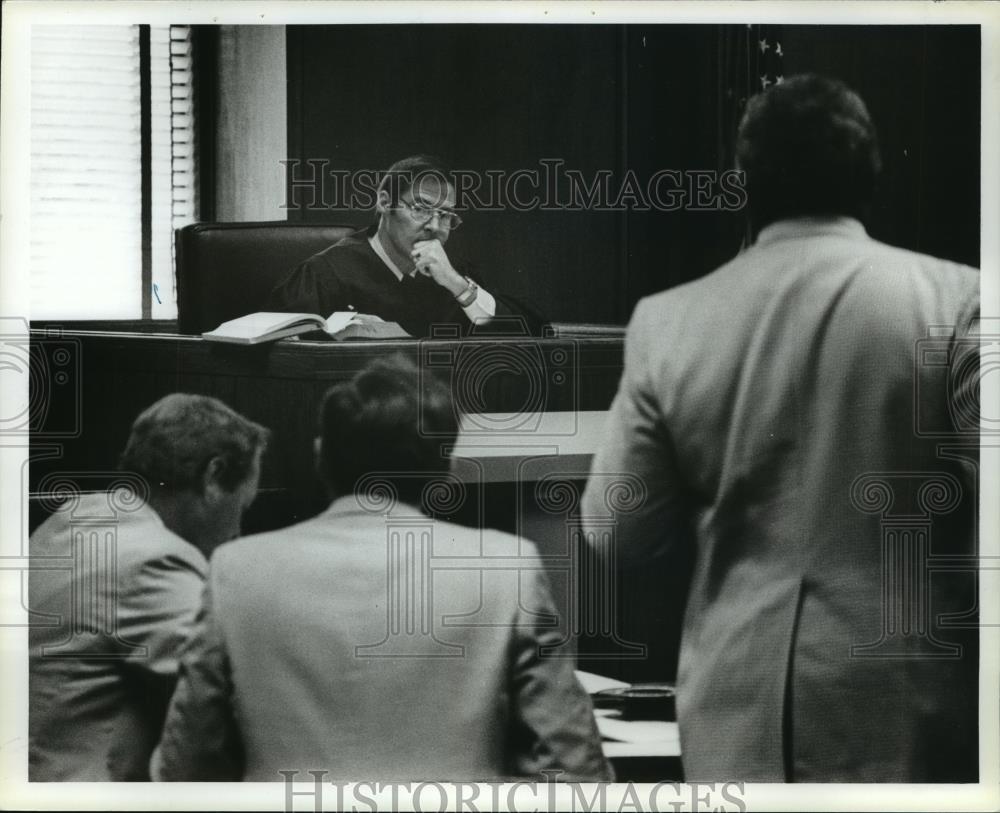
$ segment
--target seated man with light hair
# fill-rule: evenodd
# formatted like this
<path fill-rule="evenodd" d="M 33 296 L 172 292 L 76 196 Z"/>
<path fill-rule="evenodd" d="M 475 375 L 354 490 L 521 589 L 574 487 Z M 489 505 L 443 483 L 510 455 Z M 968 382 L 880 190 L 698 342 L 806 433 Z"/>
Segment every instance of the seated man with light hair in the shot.
<path fill-rule="evenodd" d="M 29 777 L 31 781 L 132 781 L 148 779 L 148 765 L 176 679 L 179 651 L 192 629 L 201 602 L 208 557 L 216 546 L 239 535 L 241 517 L 257 493 L 261 457 L 269 432 L 212 397 L 172 393 L 151 406 L 137 418 L 121 460 L 121 479 L 106 493 L 70 495 L 30 538 L 29 606 L 34 615 L 29 632 Z"/>
<path fill-rule="evenodd" d="M 459 422 L 447 387 L 400 356 L 377 361 L 328 392 L 321 409 L 316 465 L 333 501 L 324 514 L 289 528 L 246 538 L 220 547 L 212 557 L 204 617 L 182 661 L 181 677 L 153 763 L 153 779 L 281 781 L 291 772 L 325 769 L 331 779 L 458 780 L 483 781 L 511 776 L 561 779 L 610 780 L 612 771 L 603 755 L 590 700 L 574 676 L 572 658 L 565 657 L 542 562 L 530 542 L 498 531 L 473 529 L 428 517 L 423 501 L 441 507 L 450 480 L 448 450 L 455 445 Z M 507 563 L 504 570 L 486 569 L 500 557 Z"/>

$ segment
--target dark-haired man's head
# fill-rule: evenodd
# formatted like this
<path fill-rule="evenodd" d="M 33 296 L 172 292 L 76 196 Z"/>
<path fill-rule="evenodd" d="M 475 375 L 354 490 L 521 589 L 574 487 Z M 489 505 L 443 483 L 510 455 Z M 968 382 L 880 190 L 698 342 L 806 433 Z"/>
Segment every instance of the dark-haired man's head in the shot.
<path fill-rule="evenodd" d="M 143 412 L 135 421 L 120 463 L 122 469 L 140 474 L 150 486 L 150 503 L 170 529 L 208 554 L 218 545 L 238 535 L 243 514 L 256 496 L 260 471 L 260 459 L 269 437 L 268 430 L 242 416 L 218 400 L 207 396 L 176 393 L 162 398 Z"/>
<path fill-rule="evenodd" d="M 394 260 L 399 260 L 405 266 L 415 243 L 430 240 L 438 240 L 443 246 L 460 220 L 454 210 L 456 206 L 456 193 L 450 170 L 436 157 L 417 155 L 397 161 L 383 175 L 377 190 L 378 234 L 380 242 Z"/>
<path fill-rule="evenodd" d="M 317 447 L 317 469 L 332 494 L 338 496 L 364 492 L 378 483 L 390 483 L 402 501 L 420 505 L 422 490 L 434 476 L 448 471 L 451 461 L 441 450 L 453 445 L 458 433 L 458 420 L 449 388 L 436 377 L 422 373 L 413 362 L 400 355 L 374 361 L 347 382 L 335 385 L 326 393 L 320 413 Z"/>
<path fill-rule="evenodd" d="M 736 153 L 738 167 L 745 172 L 750 218 L 756 230 L 779 219 L 808 216 L 849 216 L 864 219 L 868 214 L 881 164 L 875 128 L 861 98 L 841 82 L 816 75 L 802 75 L 787 79 L 750 99 L 738 132 Z"/>
<path fill-rule="evenodd" d="M 442 189 L 453 184 L 450 168 L 439 157 L 423 154 L 420 154 L 404 158 L 394 163 L 383 173 L 376 194 L 386 193 L 385 201 L 391 205 L 397 205 L 404 194 L 412 189 L 414 185 L 429 180 L 433 181 Z M 443 198 L 438 201 L 438 206 L 443 202 Z"/>

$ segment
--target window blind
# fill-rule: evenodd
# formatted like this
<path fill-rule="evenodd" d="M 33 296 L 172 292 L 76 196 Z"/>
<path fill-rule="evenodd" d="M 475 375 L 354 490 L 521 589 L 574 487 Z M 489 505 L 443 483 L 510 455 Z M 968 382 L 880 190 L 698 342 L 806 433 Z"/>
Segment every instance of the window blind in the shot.
<path fill-rule="evenodd" d="M 31 34 L 31 142 L 30 257 L 32 318 L 137 318 L 141 315 L 140 124 L 139 49 L 138 26 L 34 26 Z"/>
<path fill-rule="evenodd" d="M 142 310 L 140 49 L 138 26 L 34 26 L 31 35 L 31 289 L 32 319 L 141 318 Z M 176 315 L 173 230 L 197 218 L 191 38 L 190 26 L 150 26 L 150 117 L 152 317 L 173 319 Z"/>
<path fill-rule="evenodd" d="M 153 224 L 153 260 L 152 279 L 155 286 L 152 302 L 153 318 L 176 318 L 176 288 L 174 270 L 174 231 L 197 220 L 195 131 L 194 126 L 193 65 L 191 31 L 189 25 L 151 26 L 151 69 Z"/>

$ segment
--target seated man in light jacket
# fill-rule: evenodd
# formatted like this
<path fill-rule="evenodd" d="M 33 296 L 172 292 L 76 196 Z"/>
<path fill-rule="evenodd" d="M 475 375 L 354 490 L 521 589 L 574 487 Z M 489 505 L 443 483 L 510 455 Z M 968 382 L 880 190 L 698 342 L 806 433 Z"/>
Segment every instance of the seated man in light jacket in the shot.
<path fill-rule="evenodd" d="M 215 547 L 239 534 L 241 518 L 257 493 L 261 456 L 270 433 L 211 397 L 174 393 L 159 400 L 137 417 L 121 460 L 122 474 L 107 492 L 70 494 L 30 538 L 29 606 L 39 619 L 29 630 L 29 777 L 31 781 L 137 781 L 148 779 L 148 765 L 177 676 L 179 654 L 200 609 L 208 558 Z"/>
<path fill-rule="evenodd" d="M 182 659 L 181 676 L 152 767 L 153 779 L 283 781 L 280 771 L 323 769 L 333 778 L 487 780 L 555 771 L 558 779 L 611 780 L 612 774 L 601 748 L 590 700 L 574 676 L 572 659 L 546 656 L 545 647 L 558 648 L 561 639 L 542 563 L 530 542 L 499 532 L 465 527 L 429 518 L 420 505 L 448 502 L 448 450 L 454 445 L 458 424 L 449 390 L 400 357 L 376 361 L 349 382 L 333 386 L 322 405 L 316 451 L 318 469 L 334 500 L 324 514 L 290 528 L 250 537 L 219 548 L 211 562 L 205 606 L 196 635 Z M 491 568 L 502 556 L 507 569 Z"/>

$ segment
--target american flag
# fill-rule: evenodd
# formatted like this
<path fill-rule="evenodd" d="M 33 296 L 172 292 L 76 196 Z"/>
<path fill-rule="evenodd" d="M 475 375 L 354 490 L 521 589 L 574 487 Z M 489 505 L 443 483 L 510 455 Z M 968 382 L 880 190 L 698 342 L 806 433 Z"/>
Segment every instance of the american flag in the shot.
<path fill-rule="evenodd" d="M 748 24 L 724 26 L 720 33 L 719 64 L 720 102 L 717 152 L 720 172 L 735 167 L 735 144 L 738 127 L 749 98 L 784 80 L 784 50 L 781 25 L 761 25 Z M 743 225 L 743 247 L 752 243 L 752 236 L 748 222 Z"/>
<path fill-rule="evenodd" d="M 752 51 L 753 59 L 748 61 L 747 70 L 748 77 L 755 93 L 766 89 L 771 85 L 783 82 L 783 61 L 784 53 L 781 40 L 781 26 L 767 25 L 747 25 L 748 50 Z"/>
<path fill-rule="evenodd" d="M 736 132 L 749 98 L 784 79 L 782 31 L 782 25 L 761 25 L 748 24 L 725 26 L 720 45 L 720 72 L 722 109 L 720 119 L 720 155 L 726 168 L 733 166 L 733 154 Z"/>

